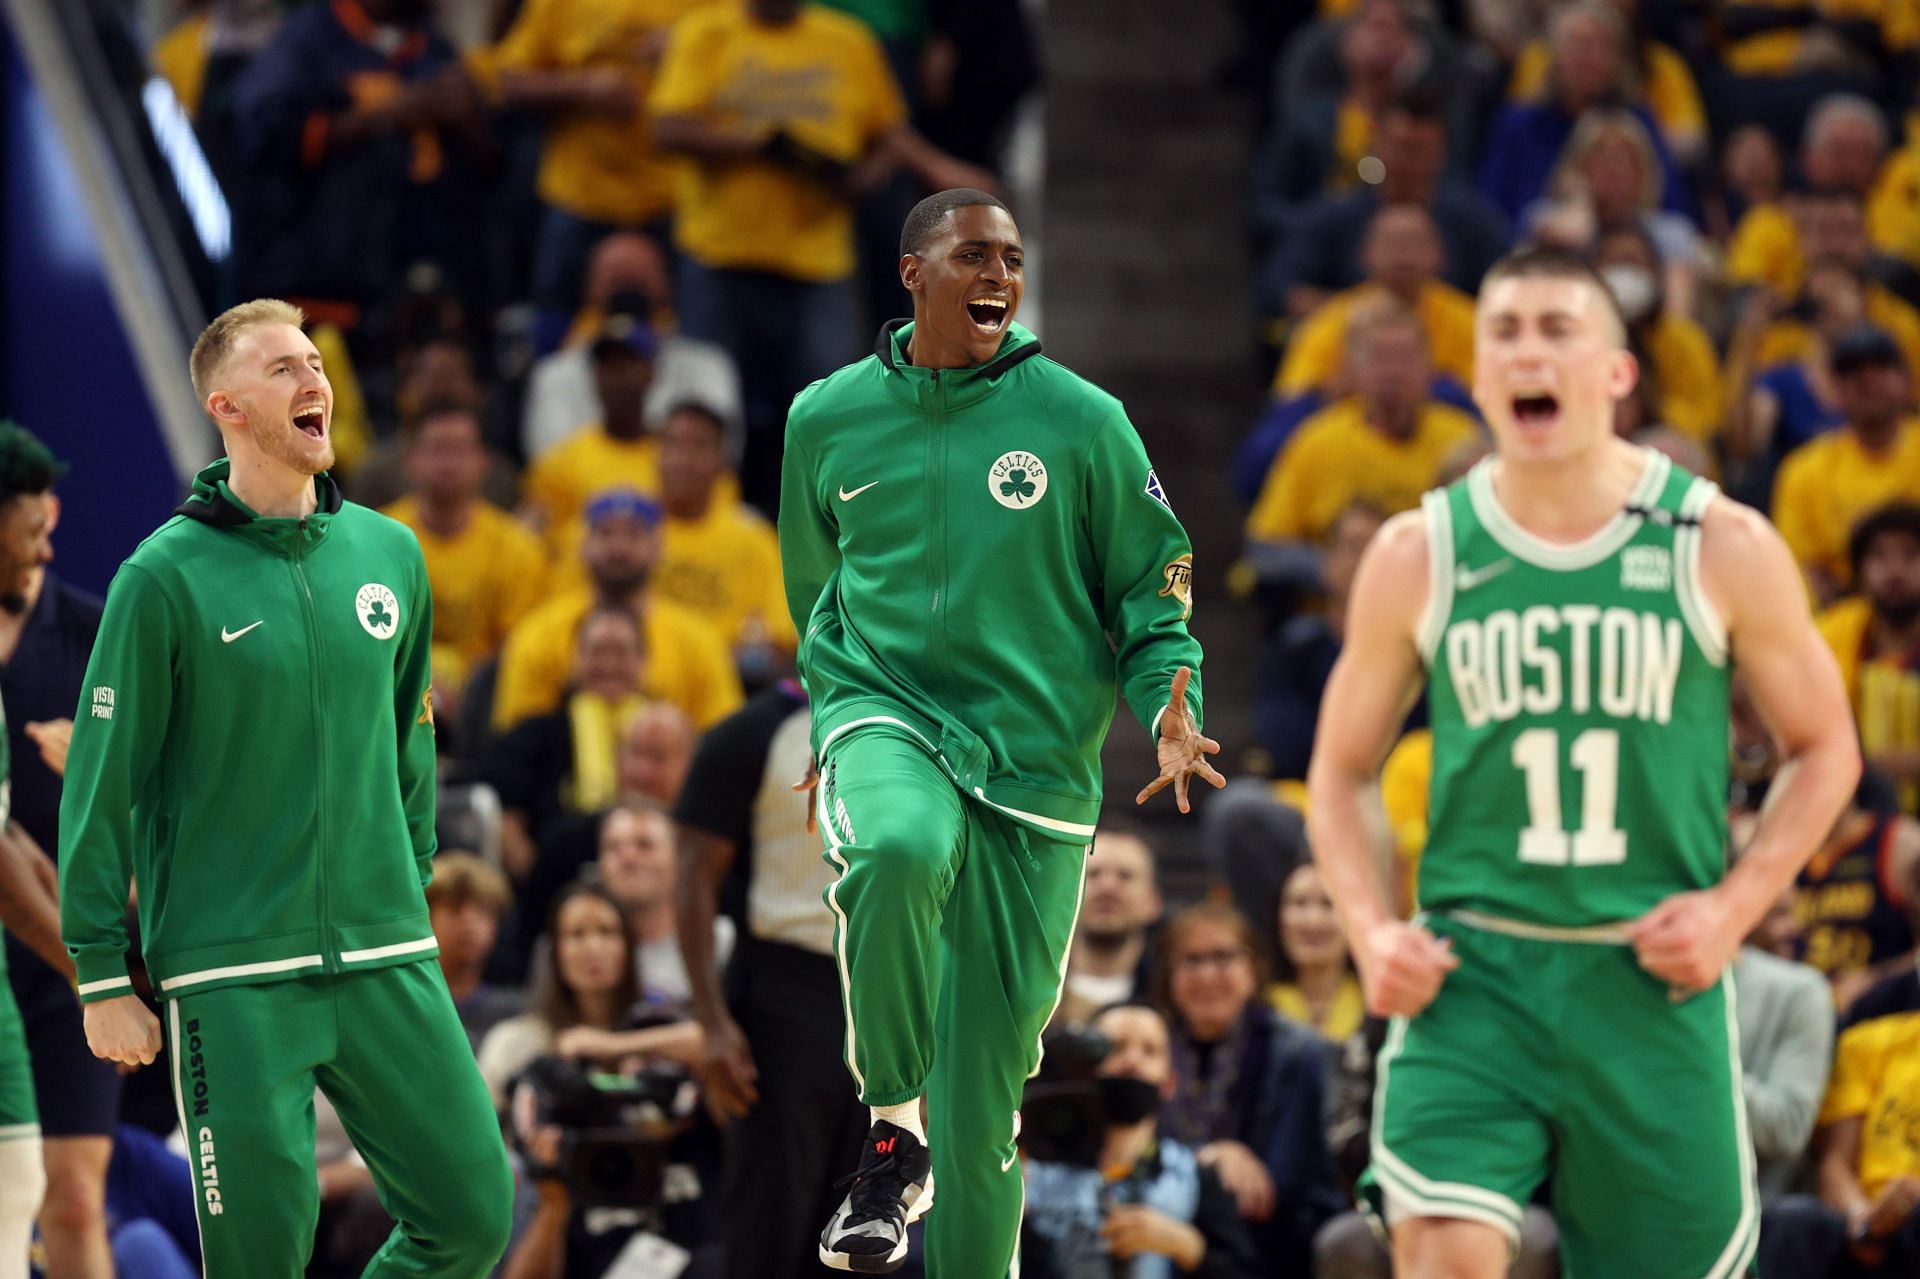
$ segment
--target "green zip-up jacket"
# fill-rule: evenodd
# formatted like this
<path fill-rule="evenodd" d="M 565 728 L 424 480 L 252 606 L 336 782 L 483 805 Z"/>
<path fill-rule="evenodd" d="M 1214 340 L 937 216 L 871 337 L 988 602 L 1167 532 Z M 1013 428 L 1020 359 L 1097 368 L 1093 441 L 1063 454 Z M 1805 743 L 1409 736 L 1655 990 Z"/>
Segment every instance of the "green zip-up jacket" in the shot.
<path fill-rule="evenodd" d="M 407 527 L 342 498 L 330 476 L 316 477 L 320 509 L 303 519 L 258 517 L 230 492 L 224 458 L 199 473 L 188 500 L 122 564 L 112 583 L 75 718 L 62 802 L 60 866 L 62 927 L 84 1002 L 129 993 L 124 918 L 130 879 L 137 893 L 144 959 L 159 995 L 417 961 L 437 953 L 423 894 L 435 846 L 435 757 L 429 687 L 430 596 L 422 552 Z"/>
<path fill-rule="evenodd" d="M 820 756 L 838 735 L 861 725 L 887 724 L 922 741 L 965 794 L 1056 836 L 1091 837 L 1101 801 L 1100 751 L 1114 712 L 1116 688 L 1152 735 L 1179 666 L 1192 667 L 1188 706 L 1199 723 L 1201 649 L 1186 629 L 1191 607 L 1191 547 L 1118 400 L 1046 357 L 1032 332 L 1013 324 L 995 359 L 980 367 L 940 370 L 913 367 L 906 354 L 912 323 L 897 320 L 883 329 L 874 354 L 809 387 L 796 398 L 788 418 L 779 529 L 788 604 L 802 637 L 798 663 L 813 704 L 813 747 Z"/>

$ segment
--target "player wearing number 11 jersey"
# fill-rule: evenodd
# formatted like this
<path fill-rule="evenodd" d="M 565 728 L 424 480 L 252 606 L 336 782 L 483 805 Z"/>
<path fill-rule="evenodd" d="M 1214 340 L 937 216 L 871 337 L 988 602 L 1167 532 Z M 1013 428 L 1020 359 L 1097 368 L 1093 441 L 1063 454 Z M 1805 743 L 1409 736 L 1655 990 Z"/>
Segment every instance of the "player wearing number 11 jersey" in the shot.
<path fill-rule="evenodd" d="M 1328 685 L 1310 776 L 1312 845 L 1349 937 L 1371 1011 L 1394 1018 L 1380 1058 L 1367 1199 L 1392 1232 L 1397 1276 L 1467 1279 L 1505 1275 L 1524 1205 L 1549 1177 L 1568 1275 L 1726 1279 L 1749 1271 L 1759 1228 L 1728 961 L 1829 829 L 1857 780 L 1859 757 L 1842 685 L 1813 624 L 1793 560 L 1766 521 L 1660 455 L 1613 436 L 1613 404 L 1630 393 L 1637 372 L 1612 295 L 1584 262 L 1553 250 L 1524 250 L 1497 264 L 1481 287 L 1476 324 L 1475 397 L 1495 436 L 1496 456 L 1383 529 L 1358 572 L 1344 650 Z M 1429 690 L 1435 761 L 1414 921 L 1393 917 L 1367 832 L 1363 796 L 1423 679 Z M 1729 682 L 1737 663 L 1788 761 L 1741 863 L 1725 870 Z"/>

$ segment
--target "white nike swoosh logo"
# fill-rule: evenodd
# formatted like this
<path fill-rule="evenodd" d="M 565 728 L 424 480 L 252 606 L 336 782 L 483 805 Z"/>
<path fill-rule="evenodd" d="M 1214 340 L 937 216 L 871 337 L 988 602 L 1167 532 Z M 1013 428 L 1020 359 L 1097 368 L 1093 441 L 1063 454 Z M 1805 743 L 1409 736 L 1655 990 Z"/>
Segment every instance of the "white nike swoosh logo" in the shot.
<path fill-rule="evenodd" d="M 878 480 L 849 491 L 844 486 L 840 488 L 838 493 L 839 499 L 843 502 L 849 501 L 876 485 Z"/>
<path fill-rule="evenodd" d="M 231 643 L 264 623 L 264 618 L 238 630 L 229 632 L 226 628 L 222 627 L 221 636 L 224 643 Z"/>
<path fill-rule="evenodd" d="M 1009 1172 L 1018 1158 L 1017 1150 L 1014 1155 L 1009 1157 L 1001 1163 L 1001 1169 L 1002 1173 Z"/>
<path fill-rule="evenodd" d="M 1465 592 L 1511 569 L 1515 562 L 1511 559 L 1503 559 L 1477 569 L 1469 569 L 1463 566 L 1457 570 L 1455 582 L 1456 590 Z"/>

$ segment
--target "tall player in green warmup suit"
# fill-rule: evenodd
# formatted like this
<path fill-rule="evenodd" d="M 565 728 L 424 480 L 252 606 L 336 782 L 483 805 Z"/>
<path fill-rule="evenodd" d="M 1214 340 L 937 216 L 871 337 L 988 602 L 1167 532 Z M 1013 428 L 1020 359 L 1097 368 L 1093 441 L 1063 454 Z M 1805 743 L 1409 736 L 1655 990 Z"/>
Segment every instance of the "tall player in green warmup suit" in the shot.
<path fill-rule="evenodd" d="M 1584 262 L 1557 252 L 1528 249 L 1497 264 L 1481 287 L 1476 328 L 1475 396 L 1495 435 L 1497 456 L 1383 529 L 1357 576 L 1344 649 L 1328 686 L 1309 776 L 1312 844 L 1344 922 L 1372 1012 L 1394 1017 L 1380 1058 L 1368 1197 L 1389 1225 L 1401 1279 L 1478 1279 L 1505 1274 L 1523 1206 L 1550 1175 L 1568 1279 L 1723 1279 L 1749 1271 L 1759 1228 L 1728 961 L 1830 828 L 1860 772 L 1853 727 L 1835 665 L 1812 624 L 1797 567 L 1767 521 L 1656 454 L 1613 437 L 1613 407 L 1637 376 L 1610 293 Z M 1435 762 L 1415 921 L 1392 915 L 1367 831 L 1362 800 L 1423 678 L 1429 687 Z M 1736 663 L 1787 759 L 1746 854 L 1724 875 L 1729 683 Z"/>
<path fill-rule="evenodd" d="M 960 188 L 923 200 L 903 228 L 901 270 L 916 316 L 884 328 L 875 354 L 807 388 L 789 412 L 779 529 L 788 598 L 802 640 L 798 662 L 811 699 L 819 824 L 838 877 L 829 890 L 846 1017 L 844 1057 L 874 1120 L 852 1190 L 821 1235 L 821 1261 L 839 1269 L 884 1274 L 904 1259 L 907 1224 L 941 1196 L 927 1236 L 929 1279 L 1001 1279 L 1015 1266 L 1023 1187 L 1014 1152 L 1022 1081 L 1039 1065 L 1039 1034 L 1057 1004 L 1101 794 L 1099 755 L 1119 693 L 1157 744 L 1160 774 L 1139 800 L 1172 783 L 1183 811 L 1192 774 L 1223 785 L 1205 757 L 1219 747 L 1198 733 L 1200 648 L 1188 632 L 1192 549 L 1119 402 L 1040 354 L 1037 339 L 1014 322 L 1022 290 L 1022 247 L 1012 217 L 992 195 Z M 928 1103 L 930 1135 L 921 1131 L 921 1095 Z"/>

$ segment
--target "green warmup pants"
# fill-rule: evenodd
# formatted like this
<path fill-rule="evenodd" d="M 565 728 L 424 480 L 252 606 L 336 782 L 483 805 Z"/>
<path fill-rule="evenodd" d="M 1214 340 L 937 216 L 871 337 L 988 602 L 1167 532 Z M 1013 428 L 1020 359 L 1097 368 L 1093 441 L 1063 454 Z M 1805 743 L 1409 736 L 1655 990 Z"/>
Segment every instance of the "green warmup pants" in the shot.
<path fill-rule="evenodd" d="M 824 763 L 818 804 L 827 857 L 840 874 L 826 894 L 837 920 L 835 941 L 846 1017 L 845 1059 L 866 1105 L 891 1105 L 926 1094 L 936 1197 L 927 1221 L 926 1254 L 928 1279 L 1005 1279 L 1016 1254 L 1024 1184 L 1014 1155 L 1022 1084 L 1040 1063 L 1040 1035 L 1058 1002 L 1068 947 L 1075 927 L 1089 842 L 1084 838 L 1052 839 L 963 796 L 924 749 L 907 737 L 869 728 L 834 743 Z"/>
<path fill-rule="evenodd" d="M 319 1206 L 315 1164 L 314 1087 L 324 1090 L 372 1174 L 382 1204 L 398 1225 L 364 1272 L 368 1279 L 482 1279 L 505 1251 L 510 1228 L 512 1179 L 495 1113 L 436 962 L 427 962 L 187 993 L 166 1002 L 166 1023 L 173 1081 L 194 1178 L 207 1279 L 301 1279 L 311 1255 Z"/>

